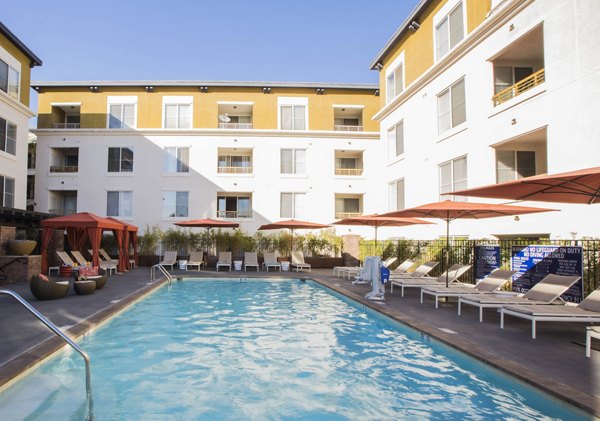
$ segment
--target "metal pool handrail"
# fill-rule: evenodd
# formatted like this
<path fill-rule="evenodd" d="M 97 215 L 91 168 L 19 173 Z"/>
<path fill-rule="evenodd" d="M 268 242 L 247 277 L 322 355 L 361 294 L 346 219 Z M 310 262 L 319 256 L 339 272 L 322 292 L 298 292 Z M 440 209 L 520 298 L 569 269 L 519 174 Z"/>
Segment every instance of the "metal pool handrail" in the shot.
<path fill-rule="evenodd" d="M 155 275 L 156 269 L 160 269 L 158 270 L 168 279 L 169 285 L 171 285 L 173 278 L 166 270 L 162 265 L 158 264 L 151 266 L 151 279 L 152 281 L 156 280 Z"/>
<path fill-rule="evenodd" d="M 80 354 L 83 358 L 85 362 L 86 380 L 86 396 L 88 403 L 88 420 L 94 420 L 93 411 L 93 404 L 91 380 L 91 374 L 90 359 L 87 353 L 67 336 L 55 325 L 32 306 L 19 295 L 12 291 L 8 290 L 0 290 L 0 295 L 7 295 L 12 297 L 52 331 Z"/>

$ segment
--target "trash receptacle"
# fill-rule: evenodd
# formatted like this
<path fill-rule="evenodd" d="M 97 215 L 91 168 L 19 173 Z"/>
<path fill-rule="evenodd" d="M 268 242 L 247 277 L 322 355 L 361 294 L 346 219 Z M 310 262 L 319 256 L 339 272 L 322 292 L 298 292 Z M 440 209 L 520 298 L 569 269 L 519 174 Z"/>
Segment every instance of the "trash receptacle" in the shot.
<path fill-rule="evenodd" d="M 382 284 L 385 284 L 389 282 L 390 276 L 390 270 L 386 267 L 381 267 L 380 272 L 380 279 Z"/>

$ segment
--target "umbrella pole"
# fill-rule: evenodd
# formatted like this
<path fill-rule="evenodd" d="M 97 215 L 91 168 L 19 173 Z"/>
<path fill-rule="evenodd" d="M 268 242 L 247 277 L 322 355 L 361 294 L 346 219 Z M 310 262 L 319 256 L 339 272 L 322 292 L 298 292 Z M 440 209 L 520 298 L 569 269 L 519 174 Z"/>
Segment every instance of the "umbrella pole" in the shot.
<path fill-rule="evenodd" d="M 374 237 L 375 243 L 375 248 L 376 252 L 378 251 L 377 246 L 378 248 L 377 233 L 378 228 L 379 227 L 375 226 L 375 239 Z"/>
<path fill-rule="evenodd" d="M 446 280 L 446 286 L 448 289 L 449 283 L 449 272 L 448 274 L 449 262 L 450 243 L 449 238 L 449 228 L 450 220 L 448 219 L 445 221 L 447 222 L 446 239 L 446 247 L 445 260 Z"/>

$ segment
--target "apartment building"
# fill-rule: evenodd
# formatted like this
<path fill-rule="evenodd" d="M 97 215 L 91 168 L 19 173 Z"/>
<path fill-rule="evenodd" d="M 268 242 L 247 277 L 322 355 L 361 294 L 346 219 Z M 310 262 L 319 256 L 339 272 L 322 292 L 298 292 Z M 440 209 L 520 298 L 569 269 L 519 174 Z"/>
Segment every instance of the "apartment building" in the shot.
<path fill-rule="evenodd" d="M 593 0 L 562 1 L 558 0 L 422 0 L 374 59 L 370 68 L 380 71 L 380 109 L 374 117 L 381 124 L 381 141 L 387 144 L 385 178 L 388 188 L 388 210 L 395 210 L 451 198 L 447 192 L 540 174 L 600 166 L 600 125 L 596 122 L 600 111 L 600 55 L 595 30 L 600 27 L 600 2 Z M 522 204 L 558 209 L 561 211 L 513 218 L 454 221 L 451 235 L 475 238 L 545 236 L 555 238 L 598 237 L 597 209 L 593 207 L 526 202 Z M 418 236 L 432 238 L 445 235 L 443 225 L 420 227 Z M 486 201 L 487 200 L 455 197 L 456 200 Z"/>
<path fill-rule="evenodd" d="M 379 124 L 372 118 L 379 108 L 378 85 L 294 83 L 127 81 L 107 82 L 34 82 L 32 86 L 37 90 L 39 110 L 36 153 L 35 210 L 58 215 L 86 211 L 134 222 L 142 229 L 154 225 L 171 229 L 176 221 L 209 217 L 239 222 L 243 230 L 252 232 L 262 224 L 286 218 L 294 218 L 329 223 L 341 217 L 379 211 L 386 198 L 386 184 L 372 182 L 381 178 Z"/>
<path fill-rule="evenodd" d="M 4 25 L 0 22 L 0 207 L 13 208 L 24 210 L 26 206 L 27 168 L 29 119 L 36 114 L 29 108 L 30 98 L 30 82 L 31 68 L 42 65 L 41 60 Z"/>

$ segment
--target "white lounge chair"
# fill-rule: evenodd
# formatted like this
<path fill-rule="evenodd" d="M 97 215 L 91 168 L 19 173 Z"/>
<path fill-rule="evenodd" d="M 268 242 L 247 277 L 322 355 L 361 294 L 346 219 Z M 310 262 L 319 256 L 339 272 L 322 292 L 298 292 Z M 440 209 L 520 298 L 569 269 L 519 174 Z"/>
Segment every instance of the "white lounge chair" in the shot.
<path fill-rule="evenodd" d="M 441 286 L 425 286 L 421 288 L 421 303 L 423 303 L 424 295 L 431 295 L 435 297 L 435 308 L 438 309 L 439 297 L 454 297 L 458 298 L 460 295 L 469 294 L 485 294 L 497 292 L 503 285 L 510 281 L 512 276 L 516 271 L 496 269 L 481 281 L 475 285 L 471 284 L 452 284 L 447 287 L 445 285 Z"/>
<path fill-rule="evenodd" d="M 71 254 L 75 259 L 80 266 L 87 266 L 90 264 L 80 252 L 76 250 L 72 250 L 74 251 L 71 251 Z"/>
<path fill-rule="evenodd" d="M 232 253 L 230 252 L 219 252 L 218 259 L 218 261 L 216 265 L 216 269 L 218 272 L 220 267 L 227 267 L 229 271 L 231 271 L 232 261 Z"/>
<path fill-rule="evenodd" d="M 351 283 L 356 284 L 370 284 L 372 281 L 372 270 L 371 265 L 373 264 L 373 260 L 376 258 L 377 262 L 379 262 L 379 256 L 366 256 L 365 259 L 364 266 L 362 267 L 360 272 L 355 274 L 355 280 Z M 382 267 L 387 267 L 392 264 L 397 260 L 397 257 L 390 257 L 381 263 Z"/>
<path fill-rule="evenodd" d="M 259 271 L 259 267 L 257 253 L 255 252 L 245 252 L 244 255 L 244 271 L 247 271 L 248 266 L 249 267 L 256 267 L 256 271 L 258 272 Z"/>
<path fill-rule="evenodd" d="M 591 354 L 591 338 L 600 339 L 600 327 L 588 326 L 586 330 L 586 357 L 590 358 Z"/>
<path fill-rule="evenodd" d="M 164 267 L 166 266 L 170 266 L 171 270 L 173 270 L 173 268 L 177 263 L 177 252 L 175 251 L 165 251 L 164 253 L 163 260 L 158 264 Z"/>
<path fill-rule="evenodd" d="M 271 268 L 278 268 L 281 273 L 281 263 L 277 261 L 277 254 L 275 253 L 264 253 L 264 255 L 263 268 L 268 272 L 270 267 Z"/>
<path fill-rule="evenodd" d="M 292 253 L 291 260 L 291 264 L 292 268 L 295 268 L 297 272 L 301 269 L 303 270 L 307 268 L 310 273 L 311 269 L 311 265 L 304 262 L 304 256 L 302 252 L 303 251 L 293 251 Z"/>
<path fill-rule="evenodd" d="M 504 306 L 516 305 L 520 304 L 524 305 L 541 304 L 550 304 L 557 299 L 563 294 L 576 282 L 581 278 L 578 276 L 570 276 L 549 274 L 524 294 L 510 293 L 484 294 L 467 294 L 459 296 L 458 311 L 458 315 L 461 316 L 461 308 L 463 304 L 475 306 L 479 308 L 479 321 L 482 322 L 483 308 L 494 308 L 498 309 Z"/>
<path fill-rule="evenodd" d="M 471 267 L 471 265 L 466 265 L 454 264 L 447 271 L 443 273 L 437 278 L 422 277 L 418 278 L 402 278 L 393 280 L 392 282 L 401 287 L 401 297 L 404 297 L 404 290 L 407 288 L 421 288 L 425 286 L 436 286 L 436 287 L 449 285 L 455 282 L 457 282 L 458 278 L 468 271 Z"/>
<path fill-rule="evenodd" d="M 414 261 L 410 260 L 406 260 L 403 262 L 390 272 L 390 277 L 393 276 L 399 276 L 405 274 L 410 267 L 412 267 L 414 263 Z"/>
<path fill-rule="evenodd" d="M 600 290 L 595 290 L 577 305 L 554 305 L 550 304 L 538 305 L 511 305 L 503 306 L 500 310 L 500 328 L 504 328 L 505 315 L 509 315 L 524 319 L 531 320 L 532 324 L 532 338 L 536 339 L 536 323 L 539 321 L 564 322 L 576 322 L 591 323 L 600 322 Z"/>
<path fill-rule="evenodd" d="M 436 262 L 426 262 L 416 268 L 413 272 L 409 273 L 405 273 L 398 275 L 390 275 L 391 293 L 393 293 L 394 285 L 401 286 L 404 280 L 413 280 L 422 278 L 427 277 L 429 272 L 439 264 Z M 402 295 L 403 297 L 403 290 Z"/>
<path fill-rule="evenodd" d="M 117 264 L 110 262 L 106 262 L 99 259 L 99 267 L 104 269 L 110 274 L 117 271 Z M 71 251 L 71 253 L 75 259 L 76 259 L 80 266 L 86 266 L 91 263 L 86 260 L 84 256 L 80 252 L 75 250 L 76 251 Z"/>
<path fill-rule="evenodd" d="M 193 267 L 197 267 L 197 270 L 200 270 L 200 267 L 204 266 L 204 252 L 202 251 L 192 251 L 191 253 L 190 251 L 190 256 L 188 261 L 186 265 L 186 271 L 190 266 Z"/>
<path fill-rule="evenodd" d="M 65 266 L 75 267 L 76 265 L 75 263 L 68 254 L 67 252 L 63 251 L 56 251 L 57 254 Z"/>

